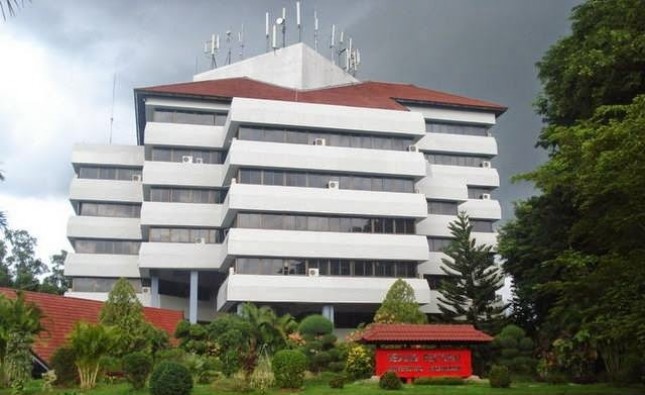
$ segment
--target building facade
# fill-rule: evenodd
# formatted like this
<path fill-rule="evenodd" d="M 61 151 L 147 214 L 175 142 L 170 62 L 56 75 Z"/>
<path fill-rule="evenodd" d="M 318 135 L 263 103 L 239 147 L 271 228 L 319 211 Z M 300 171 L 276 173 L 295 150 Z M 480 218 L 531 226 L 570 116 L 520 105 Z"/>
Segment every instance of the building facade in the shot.
<path fill-rule="evenodd" d="M 76 252 L 68 255 L 64 273 L 72 278 L 71 296 L 103 300 L 118 277 L 129 278 L 145 305 L 182 310 L 191 321 L 208 321 L 219 311 L 234 311 L 245 301 L 269 305 L 278 311 L 299 315 L 321 312 L 341 327 L 352 327 L 371 318 L 395 278 L 404 278 L 412 287 L 424 313 L 437 313 L 436 287 L 441 275 L 442 248 L 450 241 L 449 224 L 461 210 L 470 216 L 477 242 L 496 245 L 493 223 L 501 218 L 500 204 L 490 196 L 500 180 L 490 161 L 497 153 L 496 140 L 488 131 L 505 109 L 499 105 L 408 85 L 359 81 L 301 43 L 194 76 L 194 82 L 135 89 L 138 146 L 76 145 L 71 159 L 76 173 L 71 185 L 70 200 L 76 213 L 68 223 L 68 236 Z"/>

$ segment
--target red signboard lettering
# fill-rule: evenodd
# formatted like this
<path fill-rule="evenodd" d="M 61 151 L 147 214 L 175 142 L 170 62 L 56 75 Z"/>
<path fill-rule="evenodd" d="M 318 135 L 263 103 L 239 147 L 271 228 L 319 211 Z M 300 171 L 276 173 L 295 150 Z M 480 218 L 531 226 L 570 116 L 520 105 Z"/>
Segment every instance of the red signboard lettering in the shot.
<path fill-rule="evenodd" d="M 393 371 L 400 377 L 405 378 L 428 377 L 468 377 L 472 375 L 471 358 L 471 352 L 467 349 L 376 349 L 376 375 L 379 376 L 388 371 Z"/>

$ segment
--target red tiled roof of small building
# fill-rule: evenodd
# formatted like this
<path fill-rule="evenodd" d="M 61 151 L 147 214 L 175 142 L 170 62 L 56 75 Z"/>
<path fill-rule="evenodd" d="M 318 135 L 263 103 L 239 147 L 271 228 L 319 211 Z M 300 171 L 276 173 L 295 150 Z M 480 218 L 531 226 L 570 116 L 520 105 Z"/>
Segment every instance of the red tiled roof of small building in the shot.
<path fill-rule="evenodd" d="M 159 93 L 216 98 L 229 100 L 235 97 L 300 102 L 407 111 L 406 107 L 402 103 L 409 103 L 492 111 L 499 114 L 505 111 L 505 107 L 494 103 L 423 88 L 408 84 L 389 83 L 370 81 L 352 84 L 309 90 L 296 90 L 258 81 L 246 77 L 193 82 L 156 86 L 137 89 L 138 92 Z"/>
<path fill-rule="evenodd" d="M 360 341 L 367 343 L 399 343 L 403 342 L 408 343 L 459 342 L 489 342 L 493 340 L 492 337 L 476 329 L 471 325 L 454 325 L 432 324 L 419 325 L 411 324 L 373 324 L 367 327 L 360 338 Z"/>
<path fill-rule="evenodd" d="M 39 307 L 44 315 L 41 322 L 46 330 L 38 336 L 31 350 L 42 360 L 48 363 L 55 350 L 64 345 L 76 322 L 83 321 L 90 323 L 98 323 L 102 302 L 43 293 L 23 291 L 25 301 L 33 303 Z M 183 313 L 179 311 L 144 307 L 144 317 L 154 326 L 165 331 L 172 338 L 177 325 L 183 318 Z M 10 298 L 15 298 L 16 290 L 8 288 L 0 288 L 0 293 Z"/>

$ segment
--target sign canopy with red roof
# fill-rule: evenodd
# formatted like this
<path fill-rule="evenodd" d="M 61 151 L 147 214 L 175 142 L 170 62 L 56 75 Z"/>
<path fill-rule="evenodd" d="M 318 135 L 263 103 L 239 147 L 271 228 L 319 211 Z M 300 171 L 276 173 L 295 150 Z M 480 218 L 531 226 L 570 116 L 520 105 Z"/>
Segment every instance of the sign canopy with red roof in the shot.
<path fill-rule="evenodd" d="M 458 325 L 443 325 L 427 324 L 423 325 L 407 324 L 371 324 L 365 331 L 359 340 L 365 343 L 472 343 L 489 342 L 494 339 L 490 336 L 477 330 L 471 325 L 460 324 Z"/>

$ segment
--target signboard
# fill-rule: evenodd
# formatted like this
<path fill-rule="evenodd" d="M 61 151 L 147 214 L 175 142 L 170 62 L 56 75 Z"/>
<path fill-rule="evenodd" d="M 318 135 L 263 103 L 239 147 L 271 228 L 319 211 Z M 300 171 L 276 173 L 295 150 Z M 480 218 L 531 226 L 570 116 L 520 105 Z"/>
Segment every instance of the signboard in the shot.
<path fill-rule="evenodd" d="M 379 349 L 376 350 L 376 375 L 379 376 L 388 371 L 392 371 L 402 378 L 431 377 L 461 377 L 465 378 L 472 375 L 471 358 L 471 351 L 468 349 Z"/>

